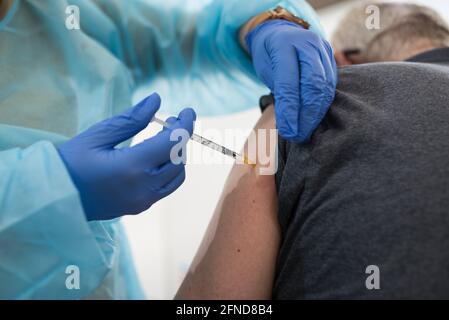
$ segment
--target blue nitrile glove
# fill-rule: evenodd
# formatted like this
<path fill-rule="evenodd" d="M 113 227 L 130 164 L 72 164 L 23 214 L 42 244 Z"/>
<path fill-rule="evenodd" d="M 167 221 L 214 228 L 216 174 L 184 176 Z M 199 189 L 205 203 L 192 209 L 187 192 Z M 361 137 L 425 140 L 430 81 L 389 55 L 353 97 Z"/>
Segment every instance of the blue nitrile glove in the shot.
<path fill-rule="evenodd" d="M 187 130 L 191 136 L 196 116 L 192 109 L 186 109 L 181 112 L 178 119 L 170 118 L 171 129 L 165 129 L 155 136 L 136 146 L 123 148 L 114 148 L 119 144 L 129 139 L 148 126 L 160 106 L 161 100 L 157 94 L 153 94 L 134 107 L 122 114 L 99 123 L 59 147 L 58 150 L 80 194 L 87 220 L 107 220 L 117 218 L 127 214 L 137 214 L 146 210 L 156 202 L 174 192 L 185 181 L 185 167 L 183 163 L 176 165 L 171 162 L 170 157 L 171 148 L 179 142 L 170 140 L 170 135 L 173 130 L 181 128 Z"/>
<path fill-rule="evenodd" d="M 274 95 L 276 104 L 275 109 L 277 125 L 280 135 L 286 139 L 301 143 L 307 141 L 324 117 L 334 99 L 337 82 L 337 68 L 332 49 L 329 43 L 313 32 L 305 29 L 299 25 L 285 20 L 272 20 L 261 24 L 248 34 L 246 38 L 246 43 L 253 60 L 256 73 L 263 83 L 268 86 Z"/>

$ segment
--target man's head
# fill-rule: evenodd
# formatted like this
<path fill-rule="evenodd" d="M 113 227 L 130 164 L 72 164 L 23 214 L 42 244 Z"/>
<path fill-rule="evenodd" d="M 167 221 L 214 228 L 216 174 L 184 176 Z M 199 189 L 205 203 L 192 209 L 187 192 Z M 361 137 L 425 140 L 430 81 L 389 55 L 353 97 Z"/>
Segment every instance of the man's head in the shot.
<path fill-rule="evenodd" d="M 436 48 L 449 46 L 449 28 L 443 19 L 432 9 L 412 4 L 388 2 L 371 2 L 358 5 L 349 11 L 340 23 L 332 38 L 332 43 L 336 53 L 337 62 L 341 65 L 360 63 L 386 61 L 401 61 L 428 50 Z M 379 28 L 370 28 L 368 22 L 371 14 L 377 13 L 366 8 L 378 10 L 380 21 Z"/>

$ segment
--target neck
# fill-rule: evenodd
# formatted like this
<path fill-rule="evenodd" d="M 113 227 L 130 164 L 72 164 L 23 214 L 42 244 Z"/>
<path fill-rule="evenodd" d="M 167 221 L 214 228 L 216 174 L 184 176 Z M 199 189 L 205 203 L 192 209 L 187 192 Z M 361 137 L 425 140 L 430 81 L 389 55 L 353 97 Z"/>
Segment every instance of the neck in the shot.
<path fill-rule="evenodd" d="M 435 49 L 438 47 L 435 42 L 429 39 L 417 39 L 414 41 L 409 41 L 405 43 L 402 47 L 397 49 L 397 54 L 395 54 L 395 60 L 402 61 L 407 60 L 415 56 L 430 50 Z"/>
<path fill-rule="evenodd" d="M 400 60 L 404 60 L 404 61 L 423 53 L 434 49 L 437 49 L 438 47 L 432 45 L 428 45 L 426 46 L 421 46 L 417 47 L 412 50 L 408 51 L 407 53 L 403 55 Z"/>

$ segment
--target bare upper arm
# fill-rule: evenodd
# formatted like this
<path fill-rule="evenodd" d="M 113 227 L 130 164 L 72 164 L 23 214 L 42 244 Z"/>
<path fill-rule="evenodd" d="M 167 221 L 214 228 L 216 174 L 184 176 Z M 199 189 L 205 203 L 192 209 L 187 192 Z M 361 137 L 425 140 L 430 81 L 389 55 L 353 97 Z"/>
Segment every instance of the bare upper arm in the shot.
<path fill-rule="evenodd" d="M 275 186 L 274 175 L 261 175 L 258 167 L 243 165 L 235 165 L 228 179 L 220 200 L 201 246 L 187 276 L 178 292 L 176 298 L 181 299 L 270 299 L 274 277 L 275 267 L 280 239 L 280 232 L 277 219 L 277 198 Z M 264 114 L 255 129 L 275 129 L 273 108 L 269 108 Z M 263 133 L 261 130 L 258 134 L 258 140 Z"/>
<path fill-rule="evenodd" d="M 11 6 L 12 6 L 13 0 L 0 0 L 0 21 L 6 16 Z"/>

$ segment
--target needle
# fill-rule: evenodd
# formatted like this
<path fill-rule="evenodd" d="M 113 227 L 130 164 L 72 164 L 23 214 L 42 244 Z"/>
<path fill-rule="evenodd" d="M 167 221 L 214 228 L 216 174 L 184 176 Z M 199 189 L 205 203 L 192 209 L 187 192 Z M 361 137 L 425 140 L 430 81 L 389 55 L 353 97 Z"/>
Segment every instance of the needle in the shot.
<path fill-rule="evenodd" d="M 211 149 L 219 152 L 225 155 L 233 158 L 236 160 L 242 160 L 244 164 L 250 165 L 254 165 L 255 164 L 251 163 L 247 157 L 240 154 L 227 148 L 212 141 L 194 133 L 191 137 L 190 139 L 207 147 Z M 157 123 L 165 127 L 170 129 L 171 127 L 168 123 L 155 117 L 154 116 L 153 121 L 153 122 Z"/>

